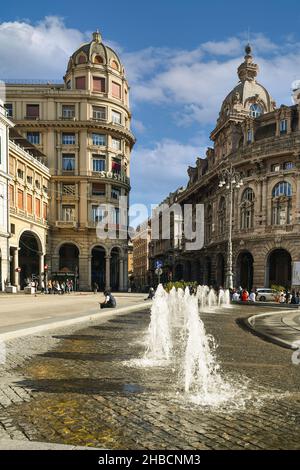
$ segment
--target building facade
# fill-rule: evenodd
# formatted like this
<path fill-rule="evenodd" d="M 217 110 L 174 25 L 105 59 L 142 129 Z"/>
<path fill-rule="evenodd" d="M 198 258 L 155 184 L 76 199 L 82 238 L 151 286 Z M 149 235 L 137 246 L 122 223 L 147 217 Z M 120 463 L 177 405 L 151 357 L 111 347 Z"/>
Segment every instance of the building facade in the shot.
<path fill-rule="evenodd" d="M 136 290 L 144 290 L 150 285 L 149 268 L 149 244 L 151 240 L 151 220 L 149 219 L 137 227 L 135 234 L 132 239 L 133 249 L 133 284 Z"/>
<path fill-rule="evenodd" d="M 10 233 L 9 244 L 10 272 L 9 279 L 12 285 L 16 286 L 18 290 L 22 289 L 27 285 L 29 280 L 35 279 L 40 283 L 44 276 L 48 237 L 48 229 L 47 216 L 48 218 L 50 172 L 45 163 L 47 158 L 43 154 L 17 132 L 11 128 L 9 144 L 9 191 Z"/>
<path fill-rule="evenodd" d="M 239 83 L 223 101 L 215 129 L 211 133 L 213 147 L 208 149 L 205 158 L 198 158 L 195 167 L 189 167 L 188 172 L 189 179 L 186 189 L 176 196 L 177 202 L 182 206 L 186 204 L 203 204 L 205 213 L 204 224 L 205 235 L 203 248 L 195 251 L 187 250 L 184 237 L 171 265 L 165 267 L 165 275 L 171 274 L 174 279 L 196 280 L 200 283 L 224 286 L 226 270 L 228 270 L 228 239 L 230 223 L 232 223 L 232 234 L 234 285 L 250 288 L 276 284 L 287 287 L 300 285 L 299 269 L 300 253 L 300 104 L 296 103 L 291 106 L 282 105 L 278 108 L 267 90 L 257 82 L 258 65 L 254 63 L 250 46 L 248 44 L 244 61 L 238 68 Z M 230 222 L 230 210 L 229 190 L 225 186 L 219 187 L 220 176 L 224 169 L 233 169 L 241 176 L 243 184 L 235 187 L 233 193 L 233 214 Z"/>
<path fill-rule="evenodd" d="M 8 167 L 8 134 L 11 123 L 7 117 L 6 111 L 2 102 L 0 100 L 0 291 L 4 291 L 6 282 L 9 280 L 9 220 L 8 197 L 8 184 L 9 180 Z"/>
<path fill-rule="evenodd" d="M 130 154 L 135 140 L 130 128 L 129 89 L 124 68 L 117 54 L 109 47 L 103 44 L 100 32 L 94 32 L 92 41 L 81 46 L 70 58 L 63 84 L 7 84 L 7 98 L 6 107 L 19 132 L 47 155 L 51 175 L 49 219 L 50 228 L 48 248 L 49 255 L 49 271 L 54 275 L 67 271 L 75 277 L 80 289 L 90 289 L 95 282 L 101 288 L 111 288 L 117 290 L 126 290 L 128 277 L 127 236 L 119 237 L 120 232 L 127 233 L 127 222 L 121 224 L 119 205 L 120 196 L 129 196 L 130 186 Z M 99 238 L 96 227 L 106 217 L 105 204 L 109 204 L 112 209 L 108 228 L 115 232 L 114 238 L 103 237 Z"/>

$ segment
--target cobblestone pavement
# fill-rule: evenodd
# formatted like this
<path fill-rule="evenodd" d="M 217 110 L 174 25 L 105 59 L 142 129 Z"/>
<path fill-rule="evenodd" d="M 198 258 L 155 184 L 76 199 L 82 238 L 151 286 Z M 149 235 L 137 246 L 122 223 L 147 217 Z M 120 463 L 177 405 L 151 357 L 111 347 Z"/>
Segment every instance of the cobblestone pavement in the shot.
<path fill-rule="evenodd" d="M 240 327 L 238 319 L 259 312 L 256 308 L 233 307 L 216 313 L 207 313 L 203 315 L 207 331 L 213 334 L 218 343 L 217 355 L 224 378 L 237 387 L 238 393 L 234 400 L 217 409 L 197 405 L 185 400 L 183 392 L 178 388 L 176 372 L 162 368 L 141 368 L 131 361 L 142 356 L 144 349 L 143 339 L 149 320 L 149 312 L 132 313 L 112 319 L 101 325 L 92 324 L 78 330 L 58 330 L 52 334 L 28 337 L 12 341 L 7 345 L 8 357 L 7 364 L 1 367 L 0 410 L 0 438 L 8 438 L 91 446 L 110 449 L 294 449 L 300 448 L 300 367 L 292 364 L 290 351 L 262 340 Z"/>

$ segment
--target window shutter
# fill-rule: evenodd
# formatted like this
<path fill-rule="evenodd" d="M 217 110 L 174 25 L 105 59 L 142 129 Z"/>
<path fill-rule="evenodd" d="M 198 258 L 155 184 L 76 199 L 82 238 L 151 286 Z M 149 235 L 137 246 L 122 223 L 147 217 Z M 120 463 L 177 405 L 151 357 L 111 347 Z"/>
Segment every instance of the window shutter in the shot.
<path fill-rule="evenodd" d="M 117 98 L 121 98 L 121 86 L 118 84 L 114 82 L 112 82 L 112 96 L 113 96 Z"/>
<path fill-rule="evenodd" d="M 93 90 L 96 91 L 101 92 L 105 92 L 105 79 L 102 77 L 93 77 Z"/>
<path fill-rule="evenodd" d="M 32 214 L 32 196 L 28 194 L 27 195 L 27 212 L 31 214 Z"/>
<path fill-rule="evenodd" d="M 76 77 L 75 81 L 76 87 L 76 89 L 82 89 L 82 90 L 86 89 L 86 82 L 85 77 Z"/>

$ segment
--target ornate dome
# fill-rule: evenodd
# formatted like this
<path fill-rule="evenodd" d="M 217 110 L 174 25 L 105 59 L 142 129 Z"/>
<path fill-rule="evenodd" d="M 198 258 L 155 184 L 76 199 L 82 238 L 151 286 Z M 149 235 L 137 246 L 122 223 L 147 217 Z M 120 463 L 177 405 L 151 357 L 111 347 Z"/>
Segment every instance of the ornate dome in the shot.
<path fill-rule="evenodd" d="M 67 72 L 68 73 L 75 67 L 80 65 L 101 66 L 107 66 L 123 75 L 124 73 L 124 68 L 116 52 L 108 46 L 103 43 L 101 35 L 98 30 L 93 33 L 93 38 L 91 42 L 82 45 L 74 52 L 70 58 L 68 65 Z"/>
<path fill-rule="evenodd" d="M 244 62 L 238 67 L 237 71 L 240 81 L 236 87 L 228 94 L 223 102 L 219 116 L 219 120 L 223 121 L 231 114 L 241 113 L 244 116 L 251 116 L 255 118 L 262 114 L 270 112 L 274 110 L 276 106 L 274 101 L 266 89 L 260 84 L 256 80 L 259 69 L 258 65 L 253 62 L 253 58 L 251 54 L 251 48 L 249 44 L 245 48 L 246 53 Z"/>

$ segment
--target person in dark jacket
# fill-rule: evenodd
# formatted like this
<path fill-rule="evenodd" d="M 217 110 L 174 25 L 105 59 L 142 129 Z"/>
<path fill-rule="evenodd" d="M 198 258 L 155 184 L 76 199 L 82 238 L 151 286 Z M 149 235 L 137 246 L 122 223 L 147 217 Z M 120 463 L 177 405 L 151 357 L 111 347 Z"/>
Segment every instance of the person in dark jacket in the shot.
<path fill-rule="evenodd" d="M 101 309 L 106 308 L 115 308 L 116 306 L 116 301 L 112 294 L 108 290 L 104 291 L 105 301 L 102 303 L 100 303 L 100 307 Z"/>

